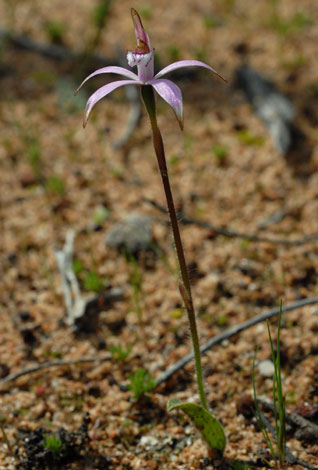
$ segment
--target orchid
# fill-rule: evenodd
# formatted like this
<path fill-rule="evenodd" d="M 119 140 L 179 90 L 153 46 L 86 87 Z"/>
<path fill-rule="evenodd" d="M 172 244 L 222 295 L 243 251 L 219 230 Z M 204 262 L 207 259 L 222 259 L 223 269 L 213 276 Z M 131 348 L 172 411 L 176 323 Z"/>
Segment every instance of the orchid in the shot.
<path fill-rule="evenodd" d="M 155 49 L 151 48 L 150 41 L 148 35 L 144 29 L 139 15 L 136 10 L 132 8 L 131 13 L 134 25 L 137 44 L 135 51 L 128 51 L 126 56 L 129 67 L 137 66 L 138 75 L 131 71 L 122 67 L 116 66 L 109 66 L 98 69 L 87 77 L 75 92 L 76 94 L 88 80 L 95 76 L 106 73 L 118 74 L 130 79 L 117 81 L 104 85 L 91 95 L 86 106 L 83 125 L 85 127 L 91 112 L 96 103 L 116 89 L 122 86 L 129 85 L 149 85 L 153 87 L 162 99 L 166 101 L 173 109 L 182 131 L 183 127 L 183 102 L 181 90 L 176 84 L 169 80 L 161 77 L 175 70 L 185 67 L 197 66 L 206 68 L 224 80 L 220 74 L 210 66 L 198 60 L 183 60 L 175 62 L 165 67 L 154 76 L 154 57 Z"/>
<path fill-rule="evenodd" d="M 141 95 L 150 120 L 154 147 L 165 194 L 175 245 L 180 270 L 179 289 L 188 317 L 193 347 L 197 384 L 201 405 L 193 403 L 183 403 L 174 397 L 169 401 L 167 406 L 168 410 L 180 409 L 189 416 L 206 441 L 212 454 L 218 455 L 223 453 L 226 442 L 224 431 L 220 423 L 209 411 L 204 389 L 200 350 L 194 305 L 192 297 L 191 286 L 172 192 L 170 182 L 162 136 L 158 124 L 156 114 L 155 91 L 173 108 L 181 129 L 183 129 L 183 104 L 181 91 L 178 86 L 171 81 L 161 77 L 169 72 L 186 66 L 200 66 L 208 69 L 222 78 L 213 68 L 202 62 L 195 60 L 184 60 L 173 63 L 164 68 L 154 76 L 154 49 L 151 49 L 149 38 L 143 27 L 141 20 L 136 10 L 131 9 L 137 43 L 136 51 L 127 51 L 128 66 L 132 67 L 137 66 L 138 75 L 129 70 L 116 66 L 110 66 L 102 68 L 94 72 L 85 79 L 77 91 L 91 78 L 97 75 L 105 73 L 114 73 L 122 75 L 130 79 L 116 81 L 103 86 L 94 93 L 87 102 L 84 119 L 84 128 L 95 104 L 112 91 L 121 86 L 134 84 L 141 86 Z"/>

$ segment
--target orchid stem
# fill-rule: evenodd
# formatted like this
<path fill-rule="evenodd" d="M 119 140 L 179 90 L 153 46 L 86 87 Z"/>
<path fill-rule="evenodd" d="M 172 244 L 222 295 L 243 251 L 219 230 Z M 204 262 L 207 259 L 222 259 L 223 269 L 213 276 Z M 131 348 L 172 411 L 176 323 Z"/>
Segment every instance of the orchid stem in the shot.
<path fill-rule="evenodd" d="M 188 317 L 193 345 L 196 374 L 198 388 L 201 404 L 203 408 L 208 409 L 203 383 L 201 359 L 198 335 L 195 314 L 192 297 L 191 287 L 183 247 L 171 188 L 168 173 L 163 142 L 160 130 L 158 126 L 156 115 L 156 110 L 154 92 L 152 86 L 145 85 L 141 87 L 141 93 L 147 112 L 149 116 L 153 135 L 153 143 L 161 176 L 167 203 L 174 239 L 181 275 L 181 279 L 179 285 L 180 293 L 182 297 Z"/>

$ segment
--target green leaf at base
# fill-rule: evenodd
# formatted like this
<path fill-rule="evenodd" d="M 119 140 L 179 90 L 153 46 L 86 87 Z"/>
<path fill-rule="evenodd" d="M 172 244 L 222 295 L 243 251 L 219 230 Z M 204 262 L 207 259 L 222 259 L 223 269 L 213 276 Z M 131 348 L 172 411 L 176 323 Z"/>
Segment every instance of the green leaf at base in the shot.
<path fill-rule="evenodd" d="M 191 403 L 182 403 L 178 398 L 173 398 L 168 401 L 167 407 L 168 411 L 176 409 L 181 409 L 193 422 L 196 427 L 201 433 L 209 448 L 223 453 L 226 443 L 226 439 L 223 428 L 217 419 L 205 409 L 199 405 Z"/>

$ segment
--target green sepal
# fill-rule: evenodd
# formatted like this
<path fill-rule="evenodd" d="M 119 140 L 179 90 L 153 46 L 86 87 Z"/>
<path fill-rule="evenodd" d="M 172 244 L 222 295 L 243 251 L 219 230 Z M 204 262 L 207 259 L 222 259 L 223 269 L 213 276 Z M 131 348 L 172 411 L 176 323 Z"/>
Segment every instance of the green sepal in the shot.
<path fill-rule="evenodd" d="M 199 430 L 210 449 L 219 451 L 219 452 L 223 453 L 226 443 L 226 439 L 224 431 L 219 421 L 208 411 L 201 406 L 193 403 L 182 403 L 178 398 L 173 398 L 168 401 L 167 407 L 168 411 L 176 409 L 181 409 L 193 422 L 196 428 Z"/>

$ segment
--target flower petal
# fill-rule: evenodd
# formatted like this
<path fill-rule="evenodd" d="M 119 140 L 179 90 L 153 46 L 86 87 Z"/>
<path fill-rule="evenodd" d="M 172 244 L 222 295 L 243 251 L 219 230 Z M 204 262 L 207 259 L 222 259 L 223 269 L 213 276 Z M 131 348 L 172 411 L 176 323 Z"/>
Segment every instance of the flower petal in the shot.
<path fill-rule="evenodd" d="M 84 84 L 91 78 L 97 75 L 105 73 L 111 73 L 118 74 L 124 76 L 133 80 L 139 80 L 137 75 L 131 71 L 122 67 L 114 66 L 108 66 L 97 70 L 88 76 L 81 84 L 76 91 L 75 94 L 77 94 Z"/>
<path fill-rule="evenodd" d="M 91 95 L 86 105 L 84 118 L 83 127 L 85 127 L 91 111 L 97 102 L 113 91 L 119 87 L 126 85 L 142 85 L 142 82 L 134 80 L 121 80 L 104 85 Z"/>
<path fill-rule="evenodd" d="M 182 94 L 180 88 L 171 81 L 166 79 L 153 79 L 146 84 L 152 85 L 157 92 L 173 109 L 175 113 L 180 126 L 181 130 L 183 130 L 183 105 Z"/>
<path fill-rule="evenodd" d="M 200 66 L 208 69 L 214 73 L 218 76 L 223 80 L 226 81 L 217 71 L 208 65 L 203 62 L 196 60 L 181 60 L 183 61 L 178 61 L 171 64 L 164 68 L 156 74 L 154 78 L 157 79 L 170 72 L 180 68 L 192 66 Z"/>

